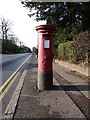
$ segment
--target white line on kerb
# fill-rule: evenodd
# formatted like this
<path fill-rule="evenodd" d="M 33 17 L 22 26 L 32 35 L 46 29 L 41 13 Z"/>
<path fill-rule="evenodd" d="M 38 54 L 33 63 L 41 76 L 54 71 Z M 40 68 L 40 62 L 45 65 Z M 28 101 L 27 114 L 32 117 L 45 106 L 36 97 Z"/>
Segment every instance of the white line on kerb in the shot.
<path fill-rule="evenodd" d="M 23 72 L 18 84 L 11 99 L 5 111 L 5 114 L 1 117 L 4 118 L 8 118 L 13 119 L 13 117 L 17 103 L 20 95 L 20 91 L 21 91 L 24 80 L 26 75 L 28 66 L 26 66 L 26 70 L 23 71 L 25 72 Z M 25 61 L 29 61 L 28 60 L 30 56 L 29 56 L 27 60 Z"/>

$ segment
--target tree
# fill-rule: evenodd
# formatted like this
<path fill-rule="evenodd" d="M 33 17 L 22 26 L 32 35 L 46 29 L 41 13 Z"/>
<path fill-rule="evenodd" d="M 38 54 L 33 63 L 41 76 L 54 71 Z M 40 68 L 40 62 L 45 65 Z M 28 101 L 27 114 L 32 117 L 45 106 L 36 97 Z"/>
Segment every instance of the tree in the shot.
<path fill-rule="evenodd" d="M 30 17 L 35 16 L 35 18 L 37 21 L 42 20 L 46 20 L 47 22 L 47 24 L 51 24 L 55 25 L 56 28 L 67 28 L 68 32 L 69 30 L 73 30 L 72 29 L 73 24 L 75 26 L 79 25 L 80 31 L 83 27 L 83 30 L 89 29 L 90 27 L 89 20 L 90 16 L 89 12 L 90 14 L 90 2 L 87 3 L 83 2 L 84 3 L 80 2 L 65 2 L 67 3 L 61 2 L 31 2 L 28 0 L 21 0 L 21 1 L 24 6 L 24 7 L 28 8 L 30 12 L 29 11 L 29 15 Z"/>
<path fill-rule="evenodd" d="M 0 18 L 0 31 L 2 39 L 8 39 L 8 36 L 11 29 L 12 23 L 10 20 L 6 20 L 5 18 Z"/>
<path fill-rule="evenodd" d="M 72 41 L 75 36 L 75 35 L 79 33 L 87 30 L 89 31 L 90 29 L 90 2 L 59 2 L 31 2 L 28 0 L 21 0 L 22 3 L 24 7 L 28 8 L 29 10 L 29 16 L 32 17 L 34 16 L 35 20 L 39 21 L 42 20 L 46 20 L 47 22 L 47 24 L 51 24 L 51 25 L 53 24 L 56 28 L 56 33 L 54 33 L 54 53 L 56 52 L 59 45 L 59 44 L 64 43 L 68 41 Z"/>
<path fill-rule="evenodd" d="M 33 53 L 37 53 L 37 48 L 35 47 L 33 47 L 32 50 Z"/>
<path fill-rule="evenodd" d="M 16 53 L 28 52 L 31 52 L 31 49 L 28 47 L 23 45 L 21 46 L 17 46 L 16 43 L 11 40 L 2 40 L 2 53 L 5 54 L 6 54 L 10 53 L 8 54 L 13 53 L 15 54 Z M 0 39 L 0 41 L 1 41 L 1 40 Z"/>

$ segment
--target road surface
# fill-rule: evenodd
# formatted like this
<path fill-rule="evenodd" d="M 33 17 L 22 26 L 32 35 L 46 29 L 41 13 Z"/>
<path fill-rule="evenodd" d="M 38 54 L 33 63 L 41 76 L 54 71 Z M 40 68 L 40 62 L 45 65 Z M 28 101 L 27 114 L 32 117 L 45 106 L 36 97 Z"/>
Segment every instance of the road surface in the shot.
<path fill-rule="evenodd" d="M 2 102 L 2 112 L 4 112 L 8 104 L 10 99 L 11 99 L 11 95 L 12 96 L 17 85 L 19 81 L 16 79 L 19 78 L 21 76 L 21 72 L 18 72 L 21 70 L 21 66 L 23 66 L 23 64 L 30 56 L 31 58 L 31 54 L 29 53 L 23 53 L 19 54 L 5 55 L 0 56 L 0 67 L 2 67 L 2 71 L 0 71 L 0 74 L 3 74 L 1 75 L 2 80 L 0 80 L 0 99 Z"/>

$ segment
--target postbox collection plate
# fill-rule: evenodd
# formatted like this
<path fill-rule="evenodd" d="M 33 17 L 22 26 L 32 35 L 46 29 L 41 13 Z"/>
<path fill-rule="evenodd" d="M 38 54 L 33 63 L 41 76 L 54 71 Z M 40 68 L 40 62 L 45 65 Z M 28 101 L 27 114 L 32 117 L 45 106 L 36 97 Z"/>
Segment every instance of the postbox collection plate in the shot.
<path fill-rule="evenodd" d="M 50 40 L 44 40 L 44 48 L 50 48 Z"/>

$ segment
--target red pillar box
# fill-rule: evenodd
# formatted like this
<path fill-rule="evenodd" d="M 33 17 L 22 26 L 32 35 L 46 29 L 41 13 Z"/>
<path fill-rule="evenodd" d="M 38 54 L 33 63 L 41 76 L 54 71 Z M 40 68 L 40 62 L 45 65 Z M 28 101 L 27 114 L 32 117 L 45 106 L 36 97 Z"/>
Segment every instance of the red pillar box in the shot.
<path fill-rule="evenodd" d="M 53 84 L 53 77 L 52 62 L 52 49 L 53 39 L 53 35 L 54 27 L 50 25 L 41 25 L 36 27 L 36 31 L 38 32 L 38 80 L 37 85 L 38 89 L 43 90 L 47 89 L 51 89 Z"/>

